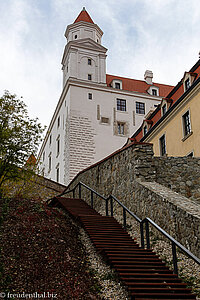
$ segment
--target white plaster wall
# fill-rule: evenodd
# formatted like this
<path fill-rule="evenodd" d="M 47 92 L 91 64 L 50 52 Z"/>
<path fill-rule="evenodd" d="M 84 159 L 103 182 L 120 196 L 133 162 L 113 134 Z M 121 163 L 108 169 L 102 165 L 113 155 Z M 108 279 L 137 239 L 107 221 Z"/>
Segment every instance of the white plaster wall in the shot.
<path fill-rule="evenodd" d="M 133 134 L 141 124 L 145 115 L 143 115 L 135 114 L 135 127 L 133 124 L 133 111 L 136 111 L 136 101 L 145 102 L 145 114 L 156 104 L 158 104 L 160 101 L 149 99 L 148 94 L 146 98 L 145 98 L 140 95 L 131 95 L 118 90 L 104 89 L 99 90 L 89 87 L 85 87 L 71 86 L 71 95 L 70 116 L 75 118 L 71 122 L 71 124 L 76 120 L 77 131 L 76 132 L 79 141 L 81 141 L 83 132 L 76 118 L 79 117 L 81 122 L 84 122 L 84 117 L 88 130 L 88 134 L 92 135 L 90 143 L 87 143 L 87 152 L 85 147 L 82 151 L 87 158 L 79 166 L 71 165 L 72 173 L 71 180 L 77 172 L 102 159 L 123 146 L 127 140 L 127 138 Z M 114 135 L 114 130 L 113 126 L 114 118 L 114 107 L 116 110 L 116 121 L 126 122 L 129 128 L 126 136 Z M 127 110 L 126 112 L 117 111 L 117 98 L 124 99 L 126 100 Z M 97 119 L 97 105 L 100 105 L 100 116 L 109 118 L 109 124 L 105 124 L 98 120 Z M 92 93 L 93 99 L 91 100 L 88 99 L 88 93 Z M 88 123 L 89 121 L 93 132 L 89 132 Z M 74 144 L 75 140 L 74 139 L 71 145 L 69 146 L 73 148 L 73 155 L 74 153 Z M 89 149 L 92 153 L 88 159 Z M 75 155 L 81 155 L 79 152 Z M 84 127 L 82 123 L 82 128 Z"/>

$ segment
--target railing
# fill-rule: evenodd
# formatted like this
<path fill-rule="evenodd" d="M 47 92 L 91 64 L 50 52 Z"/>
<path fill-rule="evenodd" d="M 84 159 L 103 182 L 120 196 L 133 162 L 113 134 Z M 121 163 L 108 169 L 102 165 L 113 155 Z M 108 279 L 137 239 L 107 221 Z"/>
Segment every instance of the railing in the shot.
<path fill-rule="evenodd" d="M 176 246 L 184 253 L 198 264 L 200 265 L 200 259 L 193 254 L 187 249 L 172 237 L 164 230 L 153 221 L 147 217 L 142 220 L 132 212 L 123 204 L 115 196 L 111 195 L 107 198 L 100 194 L 90 187 L 80 181 L 74 188 L 59 195 L 56 197 L 60 197 L 67 194 L 72 193 L 75 199 L 75 191 L 78 186 L 78 194 L 81 199 L 82 191 L 82 187 L 83 187 L 90 191 L 90 204 L 93 209 L 94 207 L 94 195 L 98 196 L 105 201 L 105 206 L 106 216 L 109 216 L 109 201 L 110 203 L 110 216 L 114 216 L 113 205 L 113 200 L 117 203 L 122 207 L 123 211 L 123 226 L 126 231 L 127 227 L 127 213 L 135 219 L 140 225 L 141 248 L 145 248 L 144 229 L 144 223 L 145 225 L 146 248 L 150 250 L 150 243 L 149 224 L 150 224 L 169 240 L 170 240 L 172 247 L 173 266 L 175 274 L 178 274 L 178 268 L 177 259 Z M 55 198 L 50 198 L 52 199 L 47 200 L 48 203 Z"/>

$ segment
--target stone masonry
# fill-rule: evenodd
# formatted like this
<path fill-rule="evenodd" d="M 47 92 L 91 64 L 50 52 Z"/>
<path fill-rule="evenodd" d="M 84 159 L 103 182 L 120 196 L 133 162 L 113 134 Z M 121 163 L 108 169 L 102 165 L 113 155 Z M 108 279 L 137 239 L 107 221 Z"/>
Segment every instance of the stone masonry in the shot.
<path fill-rule="evenodd" d="M 103 160 L 80 172 L 69 185 L 69 190 L 76 184 L 81 181 L 88 185 L 105 196 L 112 194 L 125 204 L 128 208 L 141 218 L 149 217 L 155 222 L 196 255 L 200 256 L 199 250 L 200 248 L 200 207 L 198 195 L 195 190 L 200 183 L 200 159 L 196 158 L 157 158 L 153 157 L 152 144 L 144 143 L 133 143 L 117 151 Z M 101 210 L 106 204 L 102 201 L 95 197 L 94 200 L 96 210 Z M 90 193 L 83 191 L 82 197 L 90 202 Z M 190 198 L 186 197 L 187 187 L 190 184 Z M 180 194 L 176 192 L 183 184 L 185 184 Z"/>

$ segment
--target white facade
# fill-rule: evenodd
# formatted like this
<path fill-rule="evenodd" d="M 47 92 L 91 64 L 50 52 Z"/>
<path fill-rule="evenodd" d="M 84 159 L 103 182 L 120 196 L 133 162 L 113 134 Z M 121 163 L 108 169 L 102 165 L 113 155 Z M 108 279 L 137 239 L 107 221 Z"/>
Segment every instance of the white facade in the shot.
<path fill-rule="evenodd" d="M 38 159 L 40 166 L 41 173 L 46 177 L 64 184 L 68 184 L 78 172 L 102 159 L 123 146 L 127 140 L 136 130 L 141 124 L 147 112 L 158 104 L 162 98 L 157 95 L 153 96 L 152 93 L 125 90 L 123 85 L 126 79 L 116 78 L 112 81 L 111 87 L 106 80 L 106 51 L 108 50 L 101 45 L 101 40 L 103 33 L 96 24 L 81 20 L 67 27 L 65 35 L 67 39 L 67 44 L 65 48 L 62 61 L 63 68 L 63 90 L 43 143 L 39 153 Z M 148 91 L 151 91 L 149 83 L 141 82 L 146 85 Z M 151 81 L 152 87 L 155 87 Z"/>

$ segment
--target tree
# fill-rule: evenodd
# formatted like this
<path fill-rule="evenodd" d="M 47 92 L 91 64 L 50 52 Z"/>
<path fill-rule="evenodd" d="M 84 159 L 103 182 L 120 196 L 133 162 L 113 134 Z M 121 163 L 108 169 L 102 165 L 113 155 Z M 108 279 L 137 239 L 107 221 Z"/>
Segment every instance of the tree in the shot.
<path fill-rule="evenodd" d="M 22 179 L 24 175 L 24 171 L 26 162 L 31 154 L 36 154 L 39 145 L 41 141 L 41 136 L 45 128 L 44 129 L 38 121 L 38 118 L 34 119 L 29 118 L 25 103 L 22 100 L 18 99 L 16 95 L 11 95 L 7 90 L 0 99 L 0 191 L 1 191 L 3 183 L 8 180 L 13 180 Z"/>

